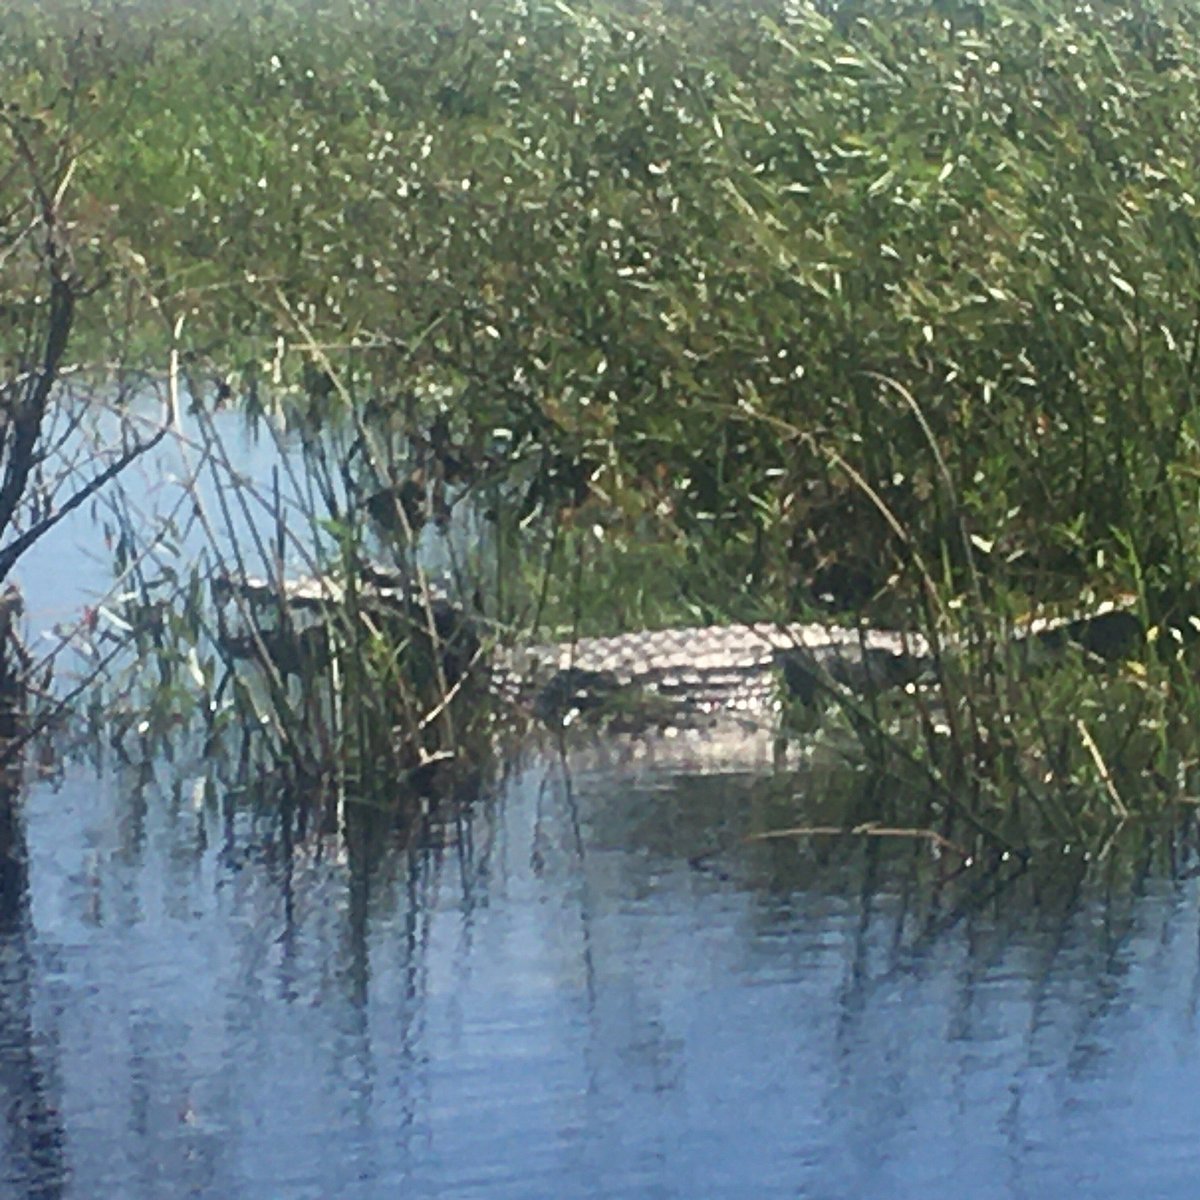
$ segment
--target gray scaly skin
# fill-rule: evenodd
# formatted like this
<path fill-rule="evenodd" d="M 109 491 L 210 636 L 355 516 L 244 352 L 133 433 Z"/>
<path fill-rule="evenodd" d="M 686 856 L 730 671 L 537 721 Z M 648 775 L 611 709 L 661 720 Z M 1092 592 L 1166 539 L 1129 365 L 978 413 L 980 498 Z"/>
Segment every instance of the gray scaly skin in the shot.
<path fill-rule="evenodd" d="M 507 698 L 531 703 L 537 716 L 557 721 L 572 711 L 604 707 L 626 696 L 659 698 L 668 714 L 681 715 L 762 709 L 777 704 L 780 678 L 789 694 L 809 704 L 821 693 L 845 689 L 857 696 L 914 683 L 933 672 L 937 657 L 929 640 L 920 633 L 799 623 L 763 623 L 648 631 L 517 648 L 495 657 L 491 670 L 492 685 Z M 1012 634 L 1011 647 L 1023 660 L 1073 645 L 1104 659 L 1126 655 L 1143 635 L 1137 616 L 1116 607 L 1103 607 L 1085 617 L 1033 621 Z"/>
<path fill-rule="evenodd" d="M 492 683 L 503 697 L 531 704 L 539 717 L 555 718 L 573 709 L 585 710 L 608 704 L 624 694 L 654 695 L 673 709 L 702 713 L 724 710 L 755 710 L 771 705 L 778 698 L 781 675 L 791 693 L 809 702 L 824 685 L 841 685 L 857 693 L 916 681 L 932 658 L 928 642 L 919 635 L 803 624 L 755 623 L 650 631 L 517 648 L 498 656 L 492 667 Z"/>

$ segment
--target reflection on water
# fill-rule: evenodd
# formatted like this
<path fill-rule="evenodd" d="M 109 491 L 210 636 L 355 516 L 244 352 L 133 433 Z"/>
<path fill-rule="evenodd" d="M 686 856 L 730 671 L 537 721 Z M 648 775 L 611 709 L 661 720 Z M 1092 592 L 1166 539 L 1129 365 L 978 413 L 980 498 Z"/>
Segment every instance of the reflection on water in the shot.
<path fill-rule="evenodd" d="M 4 1098 L 5 1126 L 0 1132 L 6 1165 L 5 1182 L 20 1195 L 47 1198 L 60 1195 L 64 1169 L 62 1153 L 64 1139 L 58 1112 L 49 1102 L 45 1065 L 36 1043 L 33 1021 L 33 999 L 37 975 L 31 950 L 26 866 L 28 858 L 16 795 L 0 791 L 0 1094 Z"/>
<path fill-rule="evenodd" d="M 1083 876 L 1072 860 L 1023 874 L 952 873 L 919 841 L 745 842 L 746 834 L 827 819 L 827 784 L 815 774 L 740 776 L 712 745 L 689 749 L 689 764 L 723 774 L 691 775 L 615 752 L 563 769 L 536 757 L 490 794 L 415 832 L 381 812 L 349 810 L 345 839 L 322 835 L 305 813 L 235 802 L 199 775 L 155 782 L 114 768 L 97 778 L 81 769 L 0 808 L 0 1197 L 314 1197 L 922 1197 L 1193 1197 L 1200 1159 L 1197 1030 L 1200 927 L 1193 853 L 1160 842 L 1139 868 Z M 106 586 L 105 565 L 84 555 L 96 535 L 81 515 L 24 564 L 34 634 Z"/>
<path fill-rule="evenodd" d="M 1197 1088 L 1198 896 L 1187 855 L 1159 853 L 1138 872 L 1085 884 L 1071 865 L 1043 874 L 942 877 L 925 844 L 849 842 L 745 844 L 745 832 L 796 821 L 812 801 L 801 778 L 684 777 L 590 771 L 572 777 L 539 760 L 455 819 L 414 834 L 377 813 L 354 813 L 346 842 L 299 831 L 297 816 L 236 808 L 223 796 L 190 781 L 160 789 L 115 770 L 98 782 L 82 773 L 29 793 L 21 825 L 8 824 L 0 997 L 0 1079 L 6 1115 L 2 1195 L 264 1197 L 926 1196 L 936 1187 L 969 1197 L 1194 1195 L 1200 1098 Z M 10 873 L 28 842 L 28 888 Z"/>

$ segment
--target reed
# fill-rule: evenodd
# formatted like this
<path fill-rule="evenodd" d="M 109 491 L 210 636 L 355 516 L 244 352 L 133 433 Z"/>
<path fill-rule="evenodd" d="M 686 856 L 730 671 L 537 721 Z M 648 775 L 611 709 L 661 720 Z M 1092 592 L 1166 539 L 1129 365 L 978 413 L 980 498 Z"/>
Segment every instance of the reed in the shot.
<path fill-rule="evenodd" d="M 478 616 L 485 642 L 537 625 L 559 636 L 708 620 L 823 616 L 910 627 L 960 652 L 941 658 L 932 692 L 846 711 L 863 755 L 883 771 L 915 771 L 1003 839 L 1081 837 L 1101 845 L 1112 827 L 1187 799 L 1200 755 L 1192 644 L 1200 522 L 1197 408 L 1200 17 L 1173 3 L 891 5 L 887 13 L 847 3 L 479 5 L 214 4 L 190 8 L 105 3 L 12 6 L 0 27 L 0 66 L 11 83 L 10 130 L 71 153 L 54 160 L 78 197 L 71 240 L 98 267 L 74 346 L 151 364 L 182 356 L 199 460 L 213 485 L 202 529 L 206 557 L 160 588 L 186 598 L 188 649 L 159 671 L 171 683 L 194 674 L 234 728 L 253 711 L 255 736 L 295 769 L 362 779 L 375 760 L 397 773 L 462 742 L 457 686 L 419 646 L 438 632 L 429 596 L 408 631 L 381 631 L 354 588 L 366 557 L 404 568 L 420 596 L 429 554 Z M 248 570 L 277 580 L 286 566 L 343 575 L 348 589 L 314 636 L 340 684 L 318 704 L 316 674 L 248 683 L 211 649 L 200 598 L 211 575 Z M 1040 674 L 1010 661 L 1007 630 L 1033 614 L 1083 612 L 1105 600 L 1134 606 L 1148 638 L 1133 663 L 1094 665 L 1085 653 Z M 241 483 L 235 453 L 204 420 L 217 405 L 238 407 L 281 441 L 280 482 Z M 155 720 L 165 725 L 181 702 L 168 687 Z M 459 513 L 472 535 L 442 538 Z"/>

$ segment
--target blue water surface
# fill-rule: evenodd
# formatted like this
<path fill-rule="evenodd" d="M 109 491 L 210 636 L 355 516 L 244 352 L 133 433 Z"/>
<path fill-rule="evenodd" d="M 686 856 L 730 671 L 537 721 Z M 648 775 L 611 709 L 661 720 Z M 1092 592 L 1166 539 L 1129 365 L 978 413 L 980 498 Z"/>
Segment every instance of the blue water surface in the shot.
<path fill-rule="evenodd" d="M 1065 869 L 1050 883 L 1026 876 L 930 883 L 910 846 L 744 847 L 727 833 L 755 820 L 758 784 L 749 779 L 623 781 L 599 775 L 564 784 L 561 767 L 539 760 L 429 846 L 405 849 L 401 832 L 364 861 L 330 835 L 283 851 L 268 819 L 231 813 L 199 787 L 165 794 L 112 771 L 98 782 L 84 772 L 30 792 L 25 816 L 30 854 L 28 924 L 6 940 L 6 1081 L 44 1128 L 9 1138 L 8 1195 L 277 1197 L 927 1196 L 933 1188 L 971 1197 L 1193 1195 L 1198 1156 L 1197 997 L 1200 993 L 1196 881 L 1160 873 L 1129 884 L 1119 898 Z M 688 860 L 712 842 L 717 808 L 721 850 L 698 865 Z"/>

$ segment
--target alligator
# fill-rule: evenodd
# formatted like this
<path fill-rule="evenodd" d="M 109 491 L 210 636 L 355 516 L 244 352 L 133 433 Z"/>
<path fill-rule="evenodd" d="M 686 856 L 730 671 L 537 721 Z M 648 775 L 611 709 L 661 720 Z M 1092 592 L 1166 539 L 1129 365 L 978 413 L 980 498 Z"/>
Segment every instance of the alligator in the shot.
<path fill-rule="evenodd" d="M 781 679 L 787 693 L 811 703 L 823 687 L 845 687 L 856 695 L 917 681 L 932 660 L 929 642 L 919 635 L 811 624 L 762 622 L 638 631 L 609 637 L 584 637 L 562 642 L 510 648 L 497 655 L 489 668 L 492 687 L 503 696 L 528 703 L 543 718 L 619 704 L 621 697 L 657 698 L 664 711 L 704 714 L 720 711 L 760 711 L 778 700 Z"/>
<path fill-rule="evenodd" d="M 778 706 L 781 690 L 807 704 L 827 692 L 861 695 L 918 683 L 934 674 L 949 650 L 917 632 L 809 623 L 728 624 L 634 632 L 608 637 L 585 637 L 544 644 L 489 647 L 475 622 L 445 595 L 425 587 L 418 592 L 403 578 L 368 568 L 348 587 L 332 575 L 280 580 L 224 576 L 217 585 L 222 602 L 233 597 L 254 620 L 250 632 L 222 633 L 227 650 L 235 656 L 268 656 L 280 667 L 305 639 L 318 644 L 325 629 L 318 615 L 346 606 L 348 595 L 368 621 L 405 623 L 405 629 L 422 631 L 438 644 L 445 680 L 452 685 L 470 673 L 483 677 L 494 693 L 555 725 L 587 710 L 635 705 L 639 712 L 678 719 L 716 714 L 755 713 Z M 1128 608 L 1108 603 L 1083 616 L 1032 620 L 1011 631 L 1008 646 L 1022 659 L 1075 645 L 1088 655 L 1109 659 L 1126 656 L 1142 637 L 1141 622 Z M 287 651 L 277 631 L 271 632 L 260 618 L 263 613 L 283 614 Z"/>

